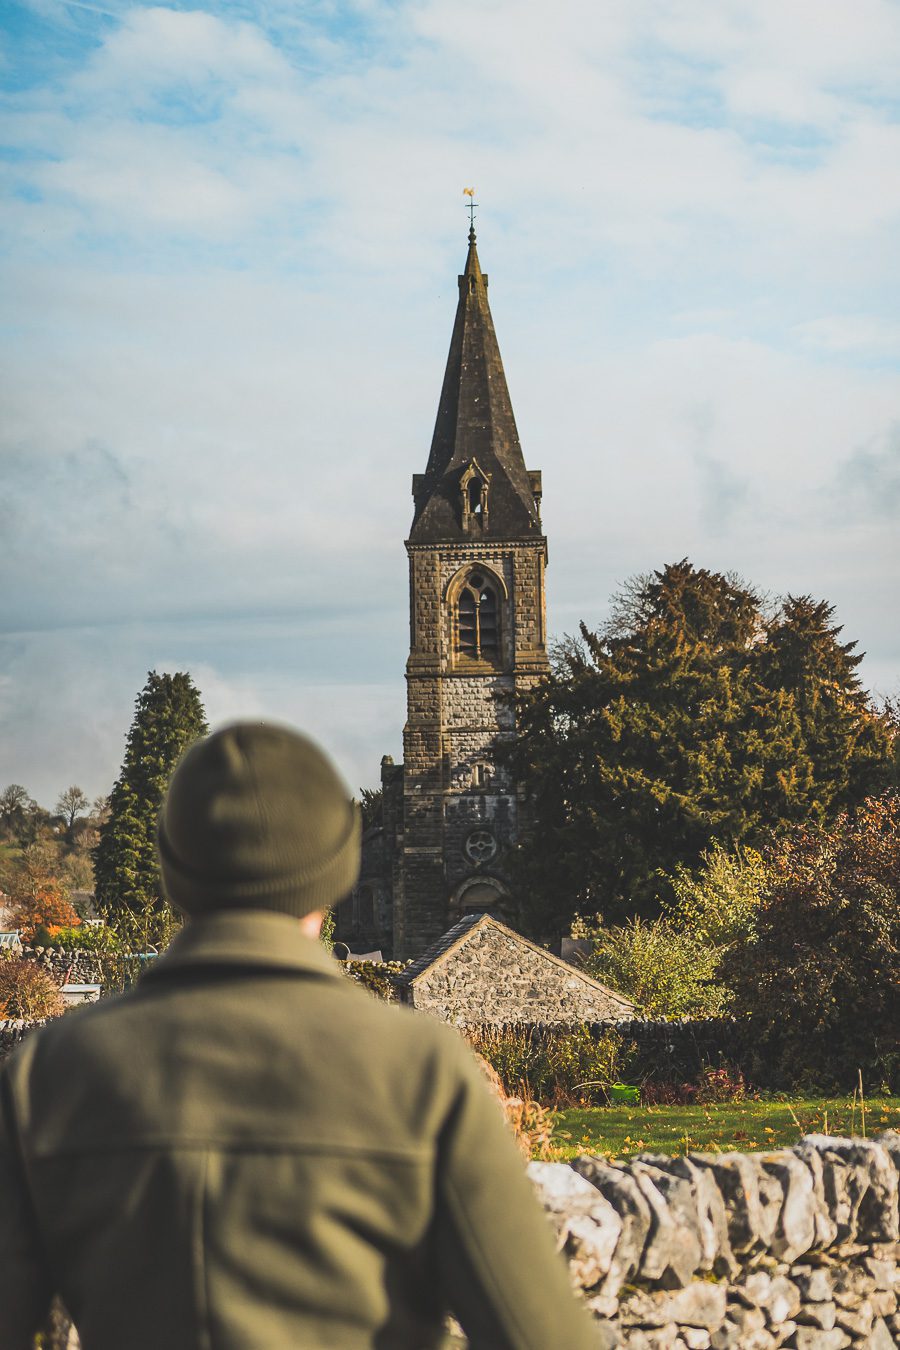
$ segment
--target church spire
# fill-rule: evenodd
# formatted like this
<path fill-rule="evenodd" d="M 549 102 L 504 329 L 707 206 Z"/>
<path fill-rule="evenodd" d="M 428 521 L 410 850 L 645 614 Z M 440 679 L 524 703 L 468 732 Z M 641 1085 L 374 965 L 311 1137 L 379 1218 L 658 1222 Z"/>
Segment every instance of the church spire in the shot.
<path fill-rule="evenodd" d="M 414 477 L 415 513 L 409 542 L 433 542 L 471 537 L 474 529 L 484 538 L 533 538 L 542 534 L 537 504 L 538 478 L 526 470 L 487 296 L 488 276 L 481 271 L 473 223 L 469 229 L 467 257 L 463 274 L 458 277 L 459 298 L 429 458 L 425 473 Z"/>

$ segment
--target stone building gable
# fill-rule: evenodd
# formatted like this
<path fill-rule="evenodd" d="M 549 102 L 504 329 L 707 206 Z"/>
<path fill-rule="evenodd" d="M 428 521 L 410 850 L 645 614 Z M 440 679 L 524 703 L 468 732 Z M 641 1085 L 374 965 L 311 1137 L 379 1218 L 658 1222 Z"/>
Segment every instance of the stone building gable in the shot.
<path fill-rule="evenodd" d="M 467 915 L 452 927 L 415 960 L 408 964 L 399 978 L 398 983 L 408 985 L 450 951 L 484 916 L 473 913 Z"/>
<path fill-rule="evenodd" d="M 522 1022 L 548 1024 L 616 1020 L 634 1016 L 634 1006 L 629 1001 L 487 915 L 466 916 L 405 971 L 398 981 L 402 1000 L 460 1026 Z"/>

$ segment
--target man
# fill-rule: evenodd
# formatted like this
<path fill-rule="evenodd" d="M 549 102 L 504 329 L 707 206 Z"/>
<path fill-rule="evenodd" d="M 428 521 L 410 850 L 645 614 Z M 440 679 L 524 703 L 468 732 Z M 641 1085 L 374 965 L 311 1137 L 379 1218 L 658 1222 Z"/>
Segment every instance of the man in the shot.
<path fill-rule="evenodd" d="M 192 746 L 174 774 L 159 820 L 159 853 L 165 891 L 190 921 L 136 989 L 62 1019 L 25 1040 L 0 1077 L 0 1348 L 26 1350 L 54 1291 L 63 1297 L 87 1350 L 292 1350 L 303 1346 L 419 1350 L 441 1344 L 441 1315 L 451 1307 L 475 1346 L 491 1350 L 578 1350 L 596 1344 L 592 1327 L 569 1293 L 565 1272 L 501 1116 L 459 1034 L 425 1016 L 379 1003 L 344 977 L 317 940 L 323 909 L 348 894 L 358 874 L 360 826 L 356 810 L 332 766 L 308 739 L 272 725 L 238 723 Z"/>

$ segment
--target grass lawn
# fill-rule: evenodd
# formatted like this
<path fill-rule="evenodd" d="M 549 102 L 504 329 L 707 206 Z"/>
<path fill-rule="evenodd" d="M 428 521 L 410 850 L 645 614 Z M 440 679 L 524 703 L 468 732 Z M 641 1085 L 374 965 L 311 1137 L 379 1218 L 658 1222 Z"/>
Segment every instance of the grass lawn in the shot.
<path fill-rule="evenodd" d="M 806 1133 L 861 1134 L 860 1106 L 847 1097 L 834 1099 L 815 1098 L 779 1099 L 722 1104 L 642 1107 L 626 1106 L 569 1109 L 557 1112 L 551 1147 L 553 1160 L 567 1160 L 584 1153 L 624 1159 L 645 1152 L 676 1154 L 691 1151 L 750 1151 L 792 1146 Z M 865 1129 L 869 1137 L 890 1128 L 900 1130 L 900 1097 L 876 1097 L 866 1102 Z"/>

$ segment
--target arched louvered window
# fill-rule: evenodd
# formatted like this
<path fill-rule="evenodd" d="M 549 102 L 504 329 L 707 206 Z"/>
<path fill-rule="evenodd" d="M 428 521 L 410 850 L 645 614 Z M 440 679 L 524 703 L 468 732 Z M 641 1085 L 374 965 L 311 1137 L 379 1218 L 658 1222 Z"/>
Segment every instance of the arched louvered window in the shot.
<path fill-rule="evenodd" d="M 481 573 L 476 572 L 471 575 L 459 594 L 458 605 L 458 649 L 461 656 L 476 659 L 496 660 L 499 655 L 499 616 L 496 592 Z"/>

